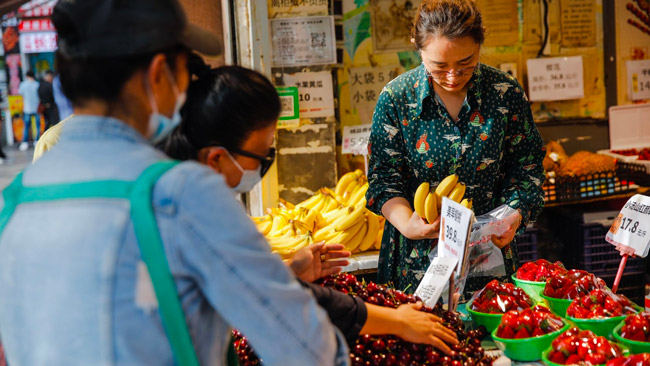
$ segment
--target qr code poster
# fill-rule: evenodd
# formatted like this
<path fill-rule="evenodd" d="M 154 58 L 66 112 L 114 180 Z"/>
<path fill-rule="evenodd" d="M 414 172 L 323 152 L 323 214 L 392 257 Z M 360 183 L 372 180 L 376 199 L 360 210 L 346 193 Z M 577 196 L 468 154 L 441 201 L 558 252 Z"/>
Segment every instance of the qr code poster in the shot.
<path fill-rule="evenodd" d="M 320 17 L 313 17 L 278 19 L 271 20 L 271 25 L 273 52 L 273 65 L 278 66 L 300 66 L 317 65 L 336 64 L 336 43 L 334 29 L 334 18 L 330 15 Z"/>
<path fill-rule="evenodd" d="M 297 87 L 276 87 L 281 103 L 281 109 L 280 116 L 278 120 L 278 128 L 284 128 L 299 127 L 299 95 Z"/>

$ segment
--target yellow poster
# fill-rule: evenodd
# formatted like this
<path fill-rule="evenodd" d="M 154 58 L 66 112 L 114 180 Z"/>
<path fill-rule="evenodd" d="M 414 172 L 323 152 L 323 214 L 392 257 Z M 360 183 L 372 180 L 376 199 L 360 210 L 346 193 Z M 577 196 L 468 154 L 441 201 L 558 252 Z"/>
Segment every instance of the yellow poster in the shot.
<path fill-rule="evenodd" d="M 485 46 L 502 46 L 515 45 L 519 39 L 519 32 L 518 9 L 517 0 L 477 0 L 482 15 L 484 24 L 488 31 L 487 37 L 485 41 Z"/>
<path fill-rule="evenodd" d="M 561 21 L 562 39 L 561 44 L 565 47 L 590 47 L 595 45 L 596 41 L 596 7 L 595 0 L 561 0 Z"/>

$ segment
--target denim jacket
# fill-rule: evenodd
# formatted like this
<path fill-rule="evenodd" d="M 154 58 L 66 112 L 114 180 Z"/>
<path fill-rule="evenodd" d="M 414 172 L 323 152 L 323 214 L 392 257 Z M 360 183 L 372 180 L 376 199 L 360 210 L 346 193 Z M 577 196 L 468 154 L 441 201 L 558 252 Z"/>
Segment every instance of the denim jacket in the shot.
<path fill-rule="evenodd" d="M 71 201 L 36 202 L 19 205 L 0 238 L 0 334 L 9 365 L 173 365 L 174 358 L 159 315 L 156 298 L 146 268 L 142 263 L 131 220 L 127 201 L 104 199 L 83 199 Z M 345 365 L 348 361 L 348 351 L 344 340 L 312 297 L 296 280 L 284 264 L 273 254 L 221 176 L 195 162 L 186 162 L 178 165 L 161 177 L 154 188 L 153 204 L 170 270 L 175 280 L 197 354 L 202 365 L 223 365 L 232 326 L 243 332 L 266 365 Z M 100 180 L 135 180 L 146 167 L 166 157 L 147 143 L 137 131 L 117 119 L 92 116 L 75 116 L 65 124 L 60 143 L 25 171 L 22 182 L 27 186 Z"/>

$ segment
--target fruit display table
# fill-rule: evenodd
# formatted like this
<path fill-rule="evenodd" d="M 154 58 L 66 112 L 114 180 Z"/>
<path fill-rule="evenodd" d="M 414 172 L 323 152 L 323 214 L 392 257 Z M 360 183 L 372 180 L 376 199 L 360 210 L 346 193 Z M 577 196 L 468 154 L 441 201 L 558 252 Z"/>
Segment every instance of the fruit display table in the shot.
<path fill-rule="evenodd" d="M 355 274 L 361 274 L 372 273 L 377 272 L 379 256 L 379 251 L 372 251 L 368 252 L 365 252 L 353 254 L 349 260 L 349 265 L 343 268 L 341 272 L 345 272 Z"/>

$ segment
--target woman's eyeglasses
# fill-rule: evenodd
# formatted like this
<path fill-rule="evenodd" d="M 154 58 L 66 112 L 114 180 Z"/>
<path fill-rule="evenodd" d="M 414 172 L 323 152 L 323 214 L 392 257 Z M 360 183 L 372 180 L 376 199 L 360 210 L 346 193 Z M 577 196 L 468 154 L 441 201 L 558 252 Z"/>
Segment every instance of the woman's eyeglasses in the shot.
<path fill-rule="evenodd" d="M 453 75 L 460 77 L 471 75 L 478 66 L 472 66 L 470 67 L 464 68 L 456 70 L 452 70 L 430 71 L 426 70 L 432 78 L 437 79 L 445 79 Z"/>
<path fill-rule="evenodd" d="M 261 169 L 260 173 L 262 177 L 263 177 L 272 165 L 275 159 L 276 155 L 276 149 L 272 147 L 269 151 L 268 155 L 265 157 L 246 151 L 239 149 L 234 148 L 228 149 L 232 152 L 244 156 L 258 160 L 261 164 Z"/>

